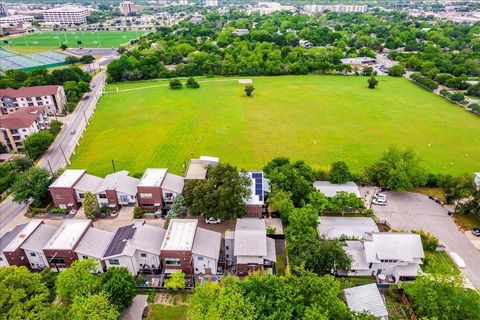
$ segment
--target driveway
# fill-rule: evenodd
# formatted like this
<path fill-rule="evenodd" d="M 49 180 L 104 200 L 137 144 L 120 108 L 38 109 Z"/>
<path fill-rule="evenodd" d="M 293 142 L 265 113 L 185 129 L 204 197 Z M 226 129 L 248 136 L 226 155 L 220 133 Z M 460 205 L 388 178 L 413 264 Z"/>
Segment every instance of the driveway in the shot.
<path fill-rule="evenodd" d="M 388 204 L 385 206 L 371 206 L 375 211 L 376 216 L 381 220 L 387 220 L 394 229 L 408 231 L 422 229 L 437 236 L 442 244 L 446 246 L 447 251 L 458 253 L 464 260 L 467 266 L 462 272 L 477 289 L 480 288 L 480 251 L 474 247 L 472 243 L 464 233 L 460 231 L 458 227 L 448 215 L 448 210 L 421 194 L 406 192 L 399 193 L 393 192 L 387 192 Z"/>

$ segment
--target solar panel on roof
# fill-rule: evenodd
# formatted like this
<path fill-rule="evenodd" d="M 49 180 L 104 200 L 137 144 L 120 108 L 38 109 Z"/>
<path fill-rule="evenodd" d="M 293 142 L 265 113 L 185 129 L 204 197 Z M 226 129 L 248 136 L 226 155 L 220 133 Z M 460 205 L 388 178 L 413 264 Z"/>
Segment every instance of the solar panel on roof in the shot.
<path fill-rule="evenodd" d="M 261 179 L 262 177 L 262 173 L 261 173 L 255 172 L 257 173 L 252 173 L 252 178 L 255 179 Z"/>
<path fill-rule="evenodd" d="M 132 225 L 128 226 L 122 227 L 118 229 L 105 253 L 105 257 L 119 254 L 122 252 L 126 245 L 126 241 L 124 240 L 129 240 L 133 238 L 134 235 L 136 230 L 133 226 L 134 225 Z"/>

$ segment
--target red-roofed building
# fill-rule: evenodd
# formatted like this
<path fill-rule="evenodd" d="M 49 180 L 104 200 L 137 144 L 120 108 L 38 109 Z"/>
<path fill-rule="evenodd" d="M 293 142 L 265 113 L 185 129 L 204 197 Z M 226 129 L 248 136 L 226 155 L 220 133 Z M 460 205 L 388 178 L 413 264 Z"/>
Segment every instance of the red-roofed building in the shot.
<path fill-rule="evenodd" d="M 48 85 L 44 86 L 24 87 L 17 89 L 8 88 L 6 89 L 0 89 L 0 110 L 2 114 L 9 114 L 23 107 L 34 107 L 41 106 L 45 107 L 45 110 L 48 115 L 53 115 L 63 113 L 63 109 L 66 103 L 66 97 L 63 86 L 53 85 Z"/>
<path fill-rule="evenodd" d="M 31 134 L 47 128 L 49 121 L 44 107 L 24 107 L 6 115 L 0 115 L 0 142 L 7 147 L 9 152 L 23 152 L 23 140 Z"/>

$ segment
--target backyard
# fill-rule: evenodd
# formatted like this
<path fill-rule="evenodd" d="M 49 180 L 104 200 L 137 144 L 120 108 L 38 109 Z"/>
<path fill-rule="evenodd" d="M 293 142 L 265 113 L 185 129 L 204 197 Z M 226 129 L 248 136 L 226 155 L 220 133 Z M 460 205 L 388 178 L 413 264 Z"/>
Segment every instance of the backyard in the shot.
<path fill-rule="evenodd" d="M 367 89 L 366 77 L 321 76 L 252 77 L 255 86 L 254 97 L 246 97 L 243 91 L 244 87 L 236 78 L 199 78 L 201 89 L 170 90 L 167 80 L 114 84 L 108 85 L 89 126 L 72 160 L 72 168 L 85 168 L 92 174 L 103 175 L 112 172 L 112 159 L 117 170 L 125 169 L 138 176 L 148 167 L 168 167 L 172 172 L 182 174 L 184 162 L 202 155 L 214 156 L 245 169 L 260 169 L 274 157 L 285 156 L 295 160 L 301 159 L 318 168 L 326 169 L 332 161 L 344 160 L 355 172 L 375 161 L 390 146 L 395 145 L 401 148 L 412 148 L 419 153 L 425 167 L 431 172 L 457 174 L 477 170 L 480 157 L 480 125 L 478 117 L 415 85 L 403 78 L 379 77 L 379 85 L 375 90 Z"/>

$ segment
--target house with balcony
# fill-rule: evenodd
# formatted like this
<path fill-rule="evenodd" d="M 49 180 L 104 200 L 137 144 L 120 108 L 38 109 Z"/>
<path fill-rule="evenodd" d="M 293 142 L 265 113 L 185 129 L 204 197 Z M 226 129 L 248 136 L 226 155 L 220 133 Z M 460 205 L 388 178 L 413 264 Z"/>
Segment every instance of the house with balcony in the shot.
<path fill-rule="evenodd" d="M 44 222 L 41 220 L 33 220 L 26 224 L 19 225 L 9 232 L 5 233 L 0 239 L 0 266 L 24 266 L 28 268 L 30 267 L 30 263 L 25 252 L 22 248 L 22 246 L 29 238 L 39 227 Z"/>
<path fill-rule="evenodd" d="M 123 206 L 129 206 L 137 204 L 137 186 L 140 180 L 139 179 L 128 176 L 128 171 L 123 170 L 107 175 L 96 189 L 94 193 L 97 197 L 100 206 L 105 205 L 114 210 L 118 210 Z"/>
<path fill-rule="evenodd" d="M 263 270 L 274 273 L 275 271 L 276 255 L 275 240 L 271 238 L 267 237 L 266 225 L 264 219 L 257 219 L 245 218 L 243 219 L 237 219 L 235 231 L 228 231 L 225 236 L 225 252 L 227 263 L 227 268 L 234 272 L 240 276 L 245 276 L 249 273 L 259 270 Z"/>
<path fill-rule="evenodd" d="M 47 114 L 50 115 L 62 114 L 67 101 L 63 86 L 53 85 L 42 86 L 24 87 L 17 89 L 8 88 L 4 89 L 0 89 L 0 114 L 10 114 L 22 108 L 33 107 L 44 107 Z"/>
<path fill-rule="evenodd" d="M 58 271 L 69 267 L 74 261 L 79 260 L 75 250 L 87 232 L 92 226 L 92 221 L 88 219 L 66 219 L 42 248 L 46 259 L 51 269 Z"/>
<path fill-rule="evenodd" d="M 165 229 L 145 224 L 145 220 L 136 220 L 133 224 L 119 228 L 115 233 L 110 241 L 102 259 L 104 261 L 106 268 L 122 266 L 127 268 L 133 275 L 137 275 L 141 271 L 156 272 L 161 269 L 161 264 L 160 253 L 162 244 L 166 233 Z"/>
<path fill-rule="evenodd" d="M 32 134 L 48 128 L 49 120 L 44 107 L 25 107 L 5 115 L 0 115 L 0 142 L 7 147 L 8 152 L 24 153 L 23 142 L 28 136 Z"/>
<path fill-rule="evenodd" d="M 168 169 L 148 168 L 144 173 L 137 186 L 138 196 L 137 198 L 139 206 L 147 210 L 153 210 L 157 211 L 161 210 L 172 203 L 175 196 L 182 194 L 184 185 L 184 178 L 180 176 L 175 175 L 168 172 Z"/>

